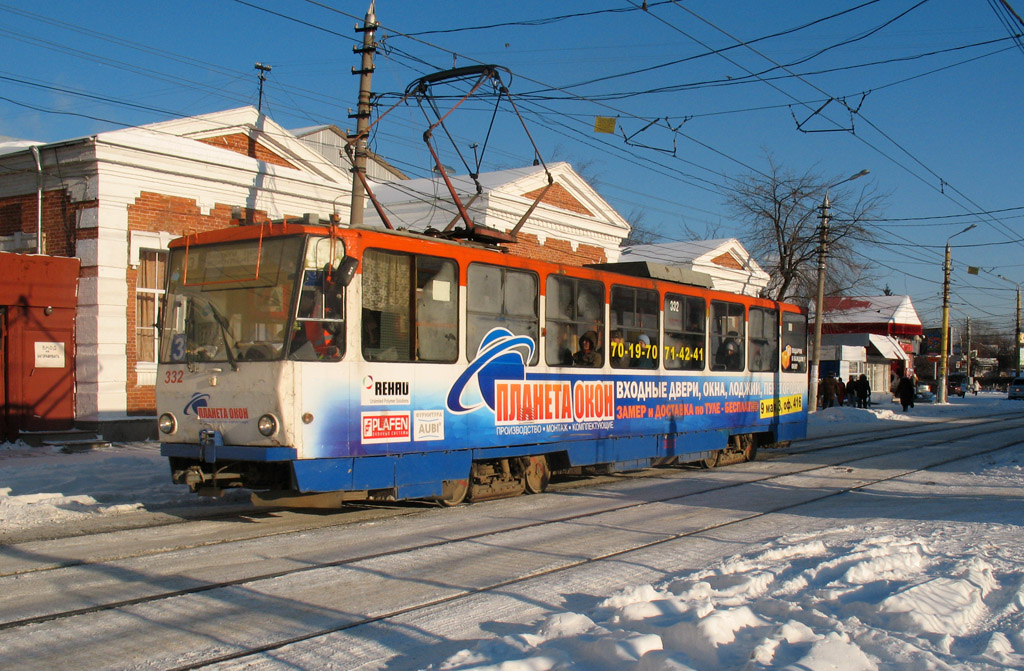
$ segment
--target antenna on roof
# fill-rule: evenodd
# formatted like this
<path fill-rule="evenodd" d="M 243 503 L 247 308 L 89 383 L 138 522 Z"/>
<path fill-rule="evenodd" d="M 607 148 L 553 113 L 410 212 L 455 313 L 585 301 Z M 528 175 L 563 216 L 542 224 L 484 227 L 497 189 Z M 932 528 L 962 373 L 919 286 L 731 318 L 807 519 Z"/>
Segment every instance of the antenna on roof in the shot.
<path fill-rule="evenodd" d="M 259 73 L 258 77 L 259 81 L 258 111 L 262 111 L 263 85 L 266 79 L 266 73 L 272 71 L 272 66 L 263 64 L 258 62 L 253 66 Z"/>

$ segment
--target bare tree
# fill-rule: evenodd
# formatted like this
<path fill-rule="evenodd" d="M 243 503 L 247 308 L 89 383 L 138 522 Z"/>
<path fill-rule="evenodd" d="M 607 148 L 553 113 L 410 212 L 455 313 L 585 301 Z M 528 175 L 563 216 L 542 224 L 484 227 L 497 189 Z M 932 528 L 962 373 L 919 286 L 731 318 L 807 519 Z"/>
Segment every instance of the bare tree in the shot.
<path fill-rule="evenodd" d="M 851 291 L 868 289 L 871 261 L 855 251 L 856 246 L 875 242 L 869 223 L 884 208 L 886 197 L 878 194 L 871 182 L 844 184 L 828 189 L 828 185 L 843 182 L 842 178 L 829 179 L 813 170 L 800 174 L 780 166 L 769 153 L 767 157 L 768 169 L 765 173 L 754 173 L 731 180 L 726 200 L 728 208 L 746 228 L 740 239 L 771 276 L 766 294 L 774 299 L 809 303 L 816 291 L 821 207 L 827 188 L 831 207 L 826 278 L 826 290 L 829 295 L 848 295 Z"/>
<path fill-rule="evenodd" d="M 624 217 L 630 226 L 630 231 L 627 237 L 620 242 L 620 247 L 624 248 L 655 243 L 659 242 L 658 238 L 662 237 L 652 227 L 647 218 L 647 211 L 638 206 L 633 208 Z"/>

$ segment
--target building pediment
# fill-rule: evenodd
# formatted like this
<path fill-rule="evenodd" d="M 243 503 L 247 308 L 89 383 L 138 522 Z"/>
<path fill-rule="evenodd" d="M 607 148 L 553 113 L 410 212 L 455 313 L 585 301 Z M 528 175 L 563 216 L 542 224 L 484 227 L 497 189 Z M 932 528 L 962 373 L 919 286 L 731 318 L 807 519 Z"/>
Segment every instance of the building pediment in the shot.
<path fill-rule="evenodd" d="M 251 158 L 265 164 L 309 173 L 323 179 L 344 184 L 351 184 L 351 175 L 345 168 L 333 164 L 290 132 L 253 107 L 241 108 L 152 124 L 122 131 L 113 131 L 102 135 L 112 136 L 122 133 L 147 132 L 193 140 L 205 145 Z"/>
<path fill-rule="evenodd" d="M 749 295 L 759 295 L 766 286 L 770 277 L 736 238 L 678 242 L 632 246 L 622 251 L 620 261 L 652 261 L 708 274 L 713 278 L 714 288 Z"/>

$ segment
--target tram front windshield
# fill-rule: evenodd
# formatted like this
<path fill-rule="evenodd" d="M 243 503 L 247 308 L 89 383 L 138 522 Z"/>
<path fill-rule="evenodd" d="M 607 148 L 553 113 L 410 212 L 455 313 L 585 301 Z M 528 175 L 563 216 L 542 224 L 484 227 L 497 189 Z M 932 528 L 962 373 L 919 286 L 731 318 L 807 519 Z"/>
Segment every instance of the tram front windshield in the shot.
<path fill-rule="evenodd" d="M 173 249 L 169 258 L 168 281 L 161 326 L 160 363 L 178 364 L 204 361 L 229 363 L 234 366 L 241 361 L 275 360 L 283 358 L 291 324 L 289 308 L 300 270 L 304 241 L 302 236 Z"/>

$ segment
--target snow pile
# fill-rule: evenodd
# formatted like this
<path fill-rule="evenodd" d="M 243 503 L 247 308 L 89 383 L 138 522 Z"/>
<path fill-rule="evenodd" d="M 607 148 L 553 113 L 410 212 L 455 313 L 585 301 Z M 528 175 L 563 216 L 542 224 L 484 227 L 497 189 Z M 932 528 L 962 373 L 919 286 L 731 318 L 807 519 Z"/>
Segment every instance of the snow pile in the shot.
<path fill-rule="evenodd" d="M 549 669 L 584 668 L 589 670 L 788 669 L 806 671 L 873 671 L 877 669 L 1024 668 L 1024 588 L 1024 562 L 1003 557 L 992 547 L 980 550 L 933 528 L 926 537 L 880 535 L 858 540 L 855 528 L 841 528 L 817 537 L 786 536 L 756 550 L 658 584 L 633 587 L 608 598 L 590 613 L 559 613 L 548 618 L 533 632 L 487 641 L 428 668 L 438 671 L 545 671 Z M 979 530 L 998 534 L 1006 529 Z"/>
<path fill-rule="evenodd" d="M 159 445 L 154 442 L 125 443 L 81 453 L 62 453 L 59 447 L 33 447 L 20 442 L 0 444 L 0 533 L 28 529 L 45 525 L 71 523 L 91 518 L 129 513 L 143 509 L 156 510 L 170 507 L 204 505 L 207 500 L 199 499 L 184 486 L 172 484 L 167 459 L 159 455 Z"/>

